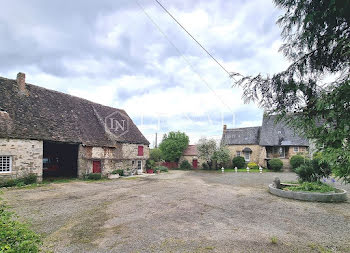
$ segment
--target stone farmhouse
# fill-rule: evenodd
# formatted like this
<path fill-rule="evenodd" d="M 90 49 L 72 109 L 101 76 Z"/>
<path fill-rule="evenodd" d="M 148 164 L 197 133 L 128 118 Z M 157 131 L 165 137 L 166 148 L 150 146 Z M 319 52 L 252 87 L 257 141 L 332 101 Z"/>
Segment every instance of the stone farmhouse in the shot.
<path fill-rule="evenodd" d="M 310 145 L 308 140 L 302 136 L 298 135 L 295 131 L 285 125 L 283 122 L 275 123 L 276 116 L 272 115 L 264 115 L 262 126 L 241 128 L 227 129 L 227 125 L 224 125 L 221 143 L 229 149 L 231 157 L 232 158 L 236 156 L 243 156 L 247 162 L 254 162 L 266 168 L 268 160 L 275 158 L 281 159 L 284 165 L 284 169 L 289 169 L 290 165 L 289 161 L 292 156 L 301 153 L 307 153 Z"/>
<path fill-rule="evenodd" d="M 21 177 L 29 173 L 36 173 L 38 178 L 55 176 L 70 177 L 81 177 L 85 174 L 94 173 L 101 173 L 105 175 L 116 169 L 122 169 L 127 173 L 141 172 L 144 168 L 145 162 L 149 157 L 149 143 L 124 110 L 117 109 L 91 102 L 87 100 L 59 92 L 25 83 L 25 74 L 18 72 L 17 81 L 0 77 L 0 178 L 14 178 Z"/>
<path fill-rule="evenodd" d="M 179 163 L 180 165 L 183 160 L 186 160 L 192 165 L 193 169 L 197 169 L 201 166 L 204 161 L 203 159 L 199 158 L 199 154 L 196 145 L 188 145 L 186 149 L 184 151 L 182 155 L 179 160 Z"/>

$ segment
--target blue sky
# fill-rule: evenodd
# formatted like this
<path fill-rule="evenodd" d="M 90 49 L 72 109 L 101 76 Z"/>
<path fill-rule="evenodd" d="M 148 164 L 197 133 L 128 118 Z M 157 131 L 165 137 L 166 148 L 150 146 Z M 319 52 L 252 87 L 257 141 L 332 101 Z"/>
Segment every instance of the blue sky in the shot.
<path fill-rule="evenodd" d="M 50 1 L 42 0 L 24 1 L 4 1 L 0 17 L 0 59 L 0 76 L 15 78 L 18 71 L 25 72 L 29 83 L 75 95 L 106 105 L 125 109 L 153 146 L 155 131 L 161 136 L 166 132 L 174 130 L 185 131 L 190 137 L 192 144 L 202 137 L 220 138 L 223 123 L 230 127 L 255 126 L 261 124 L 263 111 L 253 104 L 244 104 L 241 98 L 242 92 L 241 88 L 232 88 L 232 82 L 224 71 L 198 47 L 192 39 L 152 0 L 137 0 L 185 56 L 198 73 L 202 76 L 217 95 L 210 90 L 155 27 L 138 6 L 135 0 L 100 0 Z M 275 22 L 281 13 L 270 0 L 231 1 L 223 0 L 161 0 L 169 10 L 228 70 L 244 74 L 275 73 L 286 67 L 287 62 L 278 51 L 281 44 L 280 29 Z"/>

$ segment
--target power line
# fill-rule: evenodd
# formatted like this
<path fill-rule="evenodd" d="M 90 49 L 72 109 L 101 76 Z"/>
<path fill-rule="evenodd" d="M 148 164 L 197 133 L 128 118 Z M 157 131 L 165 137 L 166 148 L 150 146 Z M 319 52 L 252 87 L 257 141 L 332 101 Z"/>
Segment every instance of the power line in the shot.
<path fill-rule="evenodd" d="M 135 1 L 140 8 L 144 13 L 150 20 L 159 31 L 166 39 L 175 49 L 178 53 L 189 66 L 193 72 L 197 74 L 200 79 L 204 82 L 207 87 L 221 102 L 224 105 L 229 109 L 229 111 L 233 113 L 232 109 L 225 103 L 217 93 L 213 90 L 205 79 L 196 71 L 194 67 L 188 59 L 183 54 L 180 50 L 170 39 L 154 20 L 152 18 L 147 12 L 140 4 L 138 1 L 139 0 L 135 0 Z"/>
<path fill-rule="evenodd" d="M 216 59 L 208 50 L 204 48 L 200 42 L 195 38 L 194 37 L 171 13 L 157 0 L 155 0 L 166 13 L 182 28 L 197 44 L 213 59 L 230 77 L 231 75 L 231 73 L 217 60 Z"/>

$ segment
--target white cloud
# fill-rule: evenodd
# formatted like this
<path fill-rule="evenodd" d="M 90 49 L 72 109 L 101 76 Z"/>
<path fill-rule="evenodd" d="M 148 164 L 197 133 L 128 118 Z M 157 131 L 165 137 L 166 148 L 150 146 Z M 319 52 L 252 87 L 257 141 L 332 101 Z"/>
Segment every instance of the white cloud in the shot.
<path fill-rule="evenodd" d="M 74 4 L 61 15 L 57 15 L 52 5 L 61 3 L 53 0 L 50 4 L 27 4 L 26 15 L 26 22 L 19 22 L 14 16 L 18 9 L 16 4 L 8 2 L 4 16 L 0 20 L 0 33 L 4 34 L 5 39 L 0 41 L 0 56 L 6 64 L 2 68 L 1 74 L 13 79 L 19 71 L 27 72 L 27 81 L 35 84 L 85 98 L 102 104 L 125 109 L 138 125 L 149 140 L 153 140 L 155 131 L 183 130 L 187 132 L 193 144 L 204 135 L 220 139 L 223 122 L 233 126 L 232 118 L 235 114 L 235 126 L 240 127 L 260 125 L 262 112 L 255 104 L 245 105 L 241 99 L 242 89 L 232 87 L 232 82 L 227 75 L 161 8 L 148 1 L 140 1 L 146 10 L 195 68 L 195 72 L 159 32 L 139 8 L 134 4 L 130 4 L 126 1 L 122 4 L 99 1 L 92 3 L 84 3 L 84 10 L 72 18 L 69 14 L 81 9 L 81 4 Z M 271 2 L 256 0 L 248 1 L 199 0 L 195 1 L 163 1 L 177 19 L 209 50 L 228 71 L 239 72 L 245 74 L 272 73 L 282 70 L 288 63 L 278 51 L 281 44 L 278 27 L 273 24 L 279 14 Z M 197 73 L 206 81 L 209 87 L 201 80 Z M 10 30 L 2 30 L 2 27 L 10 27 Z M 142 116 L 145 122 L 141 126 Z M 221 119 L 222 112 L 225 117 Z"/>

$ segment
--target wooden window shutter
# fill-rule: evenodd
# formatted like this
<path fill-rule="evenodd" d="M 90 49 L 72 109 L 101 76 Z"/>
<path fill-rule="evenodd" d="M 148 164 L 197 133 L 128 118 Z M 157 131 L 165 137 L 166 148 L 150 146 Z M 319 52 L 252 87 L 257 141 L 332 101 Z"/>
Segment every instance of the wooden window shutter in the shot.
<path fill-rule="evenodd" d="M 138 146 L 138 156 L 143 156 L 144 154 L 143 150 L 143 146 Z"/>

